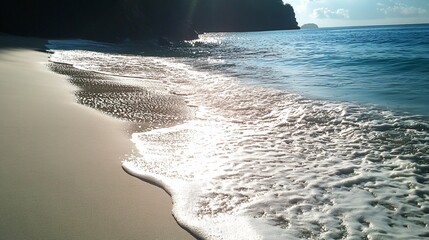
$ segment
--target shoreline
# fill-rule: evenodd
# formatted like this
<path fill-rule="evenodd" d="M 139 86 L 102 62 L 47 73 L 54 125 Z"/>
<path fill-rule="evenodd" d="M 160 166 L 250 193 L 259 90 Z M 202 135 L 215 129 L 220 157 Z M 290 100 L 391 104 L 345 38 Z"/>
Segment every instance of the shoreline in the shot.
<path fill-rule="evenodd" d="M 172 204 L 170 196 L 162 189 L 144 182 L 126 173 L 121 166 L 121 160 L 128 154 L 132 153 L 133 147 L 126 132 L 126 123 L 75 102 L 73 94 L 77 89 L 68 82 L 66 77 L 50 71 L 46 65 L 48 61 L 48 54 L 43 52 L 45 39 L 23 38 L 0 34 L 0 101 L 0 110 L 3 116 L 0 120 L 1 136 L 1 150 L 0 189 L 2 193 L 0 200 L 0 232 L 5 239 L 195 239 L 177 224 L 171 213 Z"/>

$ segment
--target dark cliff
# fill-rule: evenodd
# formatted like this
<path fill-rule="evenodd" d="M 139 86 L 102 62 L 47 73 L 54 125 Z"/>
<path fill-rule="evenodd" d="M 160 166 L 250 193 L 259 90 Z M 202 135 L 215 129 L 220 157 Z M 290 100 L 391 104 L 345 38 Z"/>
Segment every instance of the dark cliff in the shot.
<path fill-rule="evenodd" d="M 216 31 L 255 31 L 270 30 L 299 29 L 293 8 L 288 4 L 284 5 L 281 0 L 105 0 L 101 1 L 93 0 L 2 0 L 0 12 L 0 31 L 17 35 L 53 38 L 82 38 L 111 41 L 116 41 L 128 38 L 133 39 L 142 39 L 164 37 L 174 40 L 192 39 L 197 37 L 195 30 L 199 32 Z"/>
<path fill-rule="evenodd" d="M 254 31 L 277 30 L 299 29 L 292 6 L 288 4 L 283 4 L 282 0 L 202 0 L 197 3 L 196 11 L 194 17 L 194 22 L 195 28 L 199 31 Z"/>

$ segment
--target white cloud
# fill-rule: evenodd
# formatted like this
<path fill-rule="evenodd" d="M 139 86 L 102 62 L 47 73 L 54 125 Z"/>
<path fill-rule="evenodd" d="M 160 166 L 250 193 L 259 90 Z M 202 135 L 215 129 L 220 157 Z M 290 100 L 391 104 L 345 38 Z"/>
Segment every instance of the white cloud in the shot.
<path fill-rule="evenodd" d="M 428 11 L 425 9 L 407 5 L 402 3 L 396 3 L 392 6 L 388 6 L 388 7 L 379 5 L 380 7 L 378 10 L 382 12 L 386 15 L 389 16 L 396 15 L 404 16 L 408 16 L 412 17 L 413 16 L 425 14 Z"/>
<path fill-rule="evenodd" d="M 350 18 L 349 11 L 348 9 L 343 9 L 343 8 L 335 10 L 331 10 L 327 8 L 316 8 L 318 9 L 314 9 L 312 15 L 313 18 L 324 19 L 343 19 Z"/>
<path fill-rule="evenodd" d="M 290 3 L 293 7 L 296 13 L 307 13 L 310 8 L 309 5 L 311 5 L 315 3 L 318 4 L 322 4 L 326 3 L 326 0 L 283 0 L 284 3 Z"/>
<path fill-rule="evenodd" d="M 323 27 L 338 26 L 353 25 L 351 26 L 366 25 L 395 24 L 406 23 L 425 23 L 429 22 L 429 0 L 282 0 L 289 3 L 294 7 L 297 21 L 301 24 L 314 22 Z"/>
<path fill-rule="evenodd" d="M 295 2 L 293 6 L 295 10 L 295 12 L 299 13 L 303 13 L 307 12 L 309 2 L 312 2 L 309 0 L 301 0 L 297 1 L 293 1 Z"/>

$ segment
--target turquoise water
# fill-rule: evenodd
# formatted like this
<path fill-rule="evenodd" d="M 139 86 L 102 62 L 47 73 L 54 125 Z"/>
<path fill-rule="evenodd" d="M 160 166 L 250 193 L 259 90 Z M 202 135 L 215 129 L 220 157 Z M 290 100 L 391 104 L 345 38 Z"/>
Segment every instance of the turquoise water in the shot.
<path fill-rule="evenodd" d="M 212 33 L 201 35 L 201 39 L 165 47 L 157 46 L 156 42 L 131 42 L 111 44 L 77 40 L 50 41 L 48 47 L 52 50 L 51 61 L 68 65 L 53 65 L 52 70 L 70 75 L 70 81 L 81 88 L 76 94 L 77 101 L 115 117 L 132 122 L 136 125 L 130 139 L 138 151 L 123 160 L 123 167 L 128 173 L 162 187 L 172 195 L 173 213 L 179 223 L 203 239 L 422 239 L 429 237 L 429 154 L 428 67 L 429 52 L 428 37 L 429 25 L 393 26 L 320 29 L 316 30 L 240 33 Z"/>
<path fill-rule="evenodd" d="M 203 45 L 199 51 L 210 51 L 205 55 L 198 57 L 224 60 L 224 66 L 220 65 L 221 71 L 230 71 L 245 82 L 270 86 L 281 89 L 292 90 L 314 98 L 331 99 L 343 101 L 352 101 L 369 104 L 374 104 L 406 111 L 423 114 L 429 114 L 429 25 L 406 25 L 398 26 L 355 27 L 351 28 L 324 28 L 315 30 L 266 32 L 250 33 L 230 33 L 215 35 L 220 44 L 220 48 L 207 50 Z"/>

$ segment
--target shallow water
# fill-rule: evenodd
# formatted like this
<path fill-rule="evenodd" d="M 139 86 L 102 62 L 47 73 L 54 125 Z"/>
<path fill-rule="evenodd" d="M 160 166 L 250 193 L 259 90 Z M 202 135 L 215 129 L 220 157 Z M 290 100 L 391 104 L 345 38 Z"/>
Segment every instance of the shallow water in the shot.
<path fill-rule="evenodd" d="M 180 223 L 202 238 L 211 239 L 421 239 L 429 236 L 429 189 L 428 185 L 429 159 L 428 69 L 429 47 L 427 40 L 428 25 L 362 28 L 341 28 L 312 31 L 206 34 L 199 40 L 181 44 L 169 49 L 157 47 L 152 43 L 127 43 L 116 45 L 77 40 L 69 41 L 51 41 L 49 46 L 53 51 L 51 61 L 69 64 L 84 73 L 92 72 L 95 76 L 77 77 L 57 66 L 52 69 L 74 76 L 75 83 L 84 82 L 76 95 L 79 102 L 98 109 L 116 117 L 136 122 L 143 130 L 132 133 L 132 140 L 139 151 L 123 162 L 124 168 L 133 175 L 154 182 L 169 191 L 174 201 L 174 214 Z M 90 84 L 98 85 L 91 91 Z"/>

